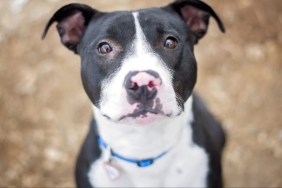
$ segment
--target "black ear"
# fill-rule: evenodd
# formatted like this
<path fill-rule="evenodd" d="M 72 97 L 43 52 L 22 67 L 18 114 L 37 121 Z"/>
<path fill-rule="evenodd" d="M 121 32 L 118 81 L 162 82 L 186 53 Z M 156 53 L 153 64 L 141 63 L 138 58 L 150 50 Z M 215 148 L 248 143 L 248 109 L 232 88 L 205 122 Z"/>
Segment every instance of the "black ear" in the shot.
<path fill-rule="evenodd" d="M 216 21 L 219 27 L 222 32 L 225 32 L 225 28 L 224 25 L 220 19 L 211 7 L 205 3 L 199 0 L 178 0 L 168 6 L 171 8 L 175 11 L 176 11 L 189 27 L 196 37 L 196 39 L 195 43 L 205 35 L 208 29 L 209 19 L 211 15 Z"/>
<path fill-rule="evenodd" d="M 42 35 L 42 39 L 44 39 L 50 27 L 54 22 L 58 22 L 57 26 L 57 30 L 60 36 L 61 40 L 62 43 L 69 49 L 77 53 L 77 46 L 79 43 L 89 23 L 92 18 L 97 12 L 97 11 L 90 7 L 86 5 L 73 3 L 74 4 L 69 4 L 62 7 L 51 17 L 46 26 Z"/>

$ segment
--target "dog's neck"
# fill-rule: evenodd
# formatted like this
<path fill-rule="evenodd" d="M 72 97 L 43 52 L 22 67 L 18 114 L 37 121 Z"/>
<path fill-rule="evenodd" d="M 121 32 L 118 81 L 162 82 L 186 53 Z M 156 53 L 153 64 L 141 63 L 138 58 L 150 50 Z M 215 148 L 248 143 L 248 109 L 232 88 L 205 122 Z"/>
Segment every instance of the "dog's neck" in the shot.
<path fill-rule="evenodd" d="M 165 118 L 162 120 L 150 125 L 130 125 L 117 123 L 110 120 L 103 116 L 100 112 L 98 108 L 94 107 L 94 113 L 96 121 L 98 128 L 99 134 L 112 149 L 122 155 L 134 158 L 150 158 L 156 156 L 165 151 L 167 151 L 174 147 L 180 139 L 182 135 L 183 129 L 187 124 L 192 122 L 193 118 L 192 109 L 192 96 L 185 102 L 185 107 L 183 113 L 176 117 L 172 118 Z"/>

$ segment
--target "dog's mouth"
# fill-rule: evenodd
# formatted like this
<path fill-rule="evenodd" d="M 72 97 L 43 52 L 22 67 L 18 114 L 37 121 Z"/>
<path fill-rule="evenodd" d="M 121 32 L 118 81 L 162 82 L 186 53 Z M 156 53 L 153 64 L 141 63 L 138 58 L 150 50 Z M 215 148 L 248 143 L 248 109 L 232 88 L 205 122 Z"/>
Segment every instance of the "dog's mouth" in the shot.
<path fill-rule="evenodd" d="M 178 110 L 169 109 L 166 105 L 166 109 L 163 105 L 158 97 L 155 101 L 146 102 L 146 103 L 142 102 L 132 105 L 133 108 L 129 111 L 125 109 L 123 111 L 124 113 L 121 112 L 119 116 L 114 117 L 109 114 L 103 114 L 104 116 L 110 120 L 115 122 L 124 124 L 141 125 L 148 125 L 156 123 L 167 118 L 172 118 L 180 115 L 182 111 L 180 110 L 181 108 L 180 107 L 178 112 Z"/>
<path fill-rule="evenodd" d="M 143 104 L 141 103 L 137 105 L 133 112 L 122 116 L 119 119 L 119 121 L 125 121 L 129 120 L 139 124 L 147 124 L 151 123 L 155 121 L 161 117 L 169 117 L 173 114 L 171 113 L 165 113 L 161 104 L 159 103 L 154 107 L 149 103 Z"/>
<path fill-rule="evenodd" d="M 173 112 L 165 113 L 163 111 L 144 109 L 138 109 L 140 110 L 136 110 L 132 113 L 126 114 L 115 120 L 110 117 L 110 116 L 103 114 L 106 118 L 112 121 L 129 124 L 145 125 L 149 125 L 159 121 L 160 120 L 166 118 L 171 118 L 179 116 L 182 113 L 180 112 L 176 113 L 178 114 L 173 114 Z"/>
<path fill-rule="evenodd" d="M 144 118 L 144 119 L 149 117 L 152 116 L 162 116 L 171 117 L 172 115 L 172 113 L 165 114 L 163 111 L 154 110 L 144 109 L 138 109 L 140 110 L 136 110 L 132 113 L 122 116 L 119 120 L 120 121 L 124 120 L 122 119 L 131 118 L 135 119 L 140 118 Z"/>

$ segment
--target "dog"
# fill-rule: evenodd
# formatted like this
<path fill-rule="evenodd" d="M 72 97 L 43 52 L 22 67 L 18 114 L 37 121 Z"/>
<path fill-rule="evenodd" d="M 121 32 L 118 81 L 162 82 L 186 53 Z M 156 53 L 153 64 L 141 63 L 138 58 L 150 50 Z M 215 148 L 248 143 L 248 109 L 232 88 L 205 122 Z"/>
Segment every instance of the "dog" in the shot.
<path fill-rule="evenodd" d="M 221 158 L 226 139 L 225 132 L 218 120 L 212 116 L 200 98 L 193 91 L 197 76 L 197 66 L 194 54 L 194 46 L 207 33 L 210 17 L 214 18 L 220 30 L 224 33 L 225 29 L 220 18 L 210 6 L 199 0 L 178 0 L 160 8 L 152 8 L 130 11 L 102 12 L 87 5 L 74 3 L 63 6 L 49 20 L 42 35 L 43 40 L 51 25 L 57 21 L 57 30 L 63 45 L 81 57 L 81 77 L 84 88 L 93 105 L 94 115 L 90 125 L 90 129 L 77 159 L 76 172 L 76 183 L 78 187 L 223 187 Z"/>

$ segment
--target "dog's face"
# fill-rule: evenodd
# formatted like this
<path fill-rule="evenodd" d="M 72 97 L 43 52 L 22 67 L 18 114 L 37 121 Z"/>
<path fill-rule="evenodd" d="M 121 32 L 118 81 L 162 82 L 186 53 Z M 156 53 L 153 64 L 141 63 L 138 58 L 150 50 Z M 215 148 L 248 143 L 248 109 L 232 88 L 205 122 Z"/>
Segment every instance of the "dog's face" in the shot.
<path fill-rule="evenodd" d="M 189 98 L 196 82 L 197 72 L 196 61 L 193 52 L 193 46 L 203 37 L 207 30 L 210 15 L 216 19 L 223 32 L 224 28 L 219 18 L 209 6 L 200 1 L 194 0 L 177 1 L 166 7 L 140 10 L 105 13 L 99 12 L 86 5 L 76 4 L 66 5 L 56 12 L 47 25 L 43 37 L 45 36 L 49 27 L 54 21 L 58 22 L 57 28 L 63 44 L 81 56 L 81 71 L 82 79 L 85 90 L 95 107 L 106 117 L 111 120 L 131 124 L 150 124 L 164 117 L 168 118 L 178 116 L 183 110 L 185 101 Z"/>
<path fill-rule="evenodd" d="M 127 12 L 106 14 L 89 26 L 81 43 L 79 53 L 82 59 L 82 77 L 85 88 L 88 94 L 94 103 L 100 110 L 102 114 L 115 121 L 131 121 L 143 123 L 147 123 L 164 116 L 170 117 L 178 115 L 182 110 L 183 103 L 191 93 L 196 80 L 196 63 L 193 54 L 193 38 L 185 24 L 179 26 L 175 23 L 180 19 L 177 15 L 172 16 L 163 9 L 152 9 L 139 11 L 135 13 Z M 163 15 L 165 19 L 161 19 L 160 15 Z"/>

